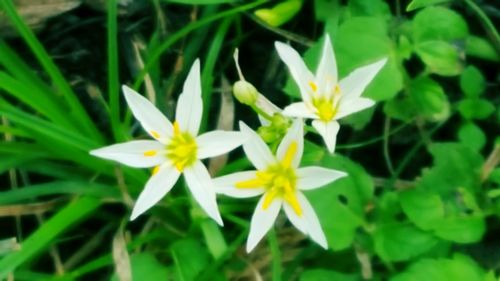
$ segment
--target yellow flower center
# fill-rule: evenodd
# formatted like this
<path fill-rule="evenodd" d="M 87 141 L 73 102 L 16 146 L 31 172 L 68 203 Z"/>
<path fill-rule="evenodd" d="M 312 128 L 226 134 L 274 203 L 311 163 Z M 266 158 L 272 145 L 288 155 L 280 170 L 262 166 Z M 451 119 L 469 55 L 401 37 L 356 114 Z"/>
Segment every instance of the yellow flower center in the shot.
<path fill-rule="evenodd" d="M 268 208 L 275 198 L 281 198 L 287 202 L 291 206 L 298 216 L 302 216 L 302 210 L 299 202 L 296 196 L 296 184 L 297 178 L 294 167 L 291 165 L 295 154 L 297 150 L 297 142 L 292 142 L 288 148 L 283 159 L 279 162 L 277 164 L 271 165 L 264 171 L 257 171 L 256 178 L 236 183 L 236 188 L 259 188 L 264 187 L 266 190 L 263 206 L 264 211 Z"/>
<path fill-rule="evenodd" d="M 337 108 L 336 103 L 340 97 L 340 88 L 338 84 L 330 90 L 333 92 L 329 95 L 318 96 L 314 95 L 312 98 L 312 103 L 316 110 L 316 113 L 320 119 L 320 120 L 324 121 L 328 121 L 332 120 L 335 116 L 337 112 Z M 317 87 L 312 87 L 312 84 L 311 87 L 316 92 Z"/>
<path fill-rule="evenodd" d="M 173 125 L 174 130 L 174 134 L 170 142 L 166 147 L 167 153 L 167 157 L 171 160 L 178 171 L 182 172 L 186 166 L 193 164 L 197 158 L 197 146 L 194 137 L 190 133 L 186 132 L 181 132 L 179 125 L 176 120 Z"/>

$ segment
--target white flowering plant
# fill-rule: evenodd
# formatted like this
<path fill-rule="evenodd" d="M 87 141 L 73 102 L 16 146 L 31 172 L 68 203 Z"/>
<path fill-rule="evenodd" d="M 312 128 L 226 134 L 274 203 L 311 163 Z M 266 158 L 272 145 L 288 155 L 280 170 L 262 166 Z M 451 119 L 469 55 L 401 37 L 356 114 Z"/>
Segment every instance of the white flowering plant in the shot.
<path fill-rule="evenodd" d="M 486 1 L 288 0 L 270 1 L 184 0 L 158 1 L 25 1 L 1 0 L 0 9 L 0 280 L 291 280 L 492 281 L 498 279 L 497 233 L 500 228 L 500 145 L 498 139 L 498 66 L 500 40 L 493 20 L 499 9 Z"/>

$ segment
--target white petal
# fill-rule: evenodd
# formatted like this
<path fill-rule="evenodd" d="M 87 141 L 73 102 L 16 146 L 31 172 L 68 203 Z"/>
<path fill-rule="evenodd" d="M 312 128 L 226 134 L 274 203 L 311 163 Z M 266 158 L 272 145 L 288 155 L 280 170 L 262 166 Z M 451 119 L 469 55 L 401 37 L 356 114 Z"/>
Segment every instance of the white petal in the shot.
<path fill-rule="evenodd" d="M 282 110 L 270 101 L 263 95 L 259 94 L 256 102 L 256 106 L 262 110 L 269 115 L 272 116 L 276 113 L 278 113 L 282 111 Z M 258 114 L 259 120 L 260 120 L 262 125 L 268 125 L 269 121 L 261 116 L 259 115 Z"/>
<path fill-rule="evenodd" d="M 166 144 L 167 139 L 171 137 L 173 131 L 171 122 L 166 117 L 147 99 L 136 92 L 132 89 L 123 84 L 122 88 L 126 101 L 134 116 L 140 123 L 146 132 L 154 138 Z"/>
<path fill-rule="evenodd" d="M 302 209 L 302 216 L 298 217 L 294 211 L 293 214 L 287 213 L 291 222 L 295 225 L 294 221 L 296 222 L 301 221 L 298 225 L 305 225 L 307 233 L 311 238 L 315 242 L 325 249 L 329 247 L 326 238 L 319 221 L 317 216 L 313 208 L 310 204 L 305 196 L 301 192 L 297 192 L 297 198 Z M 296 216 L 292 220 L 291 216 Z M 300 229 L 297 225 L 295 226 Z"/>
<path fill-rule="evenodd" d="M 200 161 L 196 161 L 193 165 L 184 169 L 184 175 L 187 185 L 196 201 L 197 201 L 204 211 L 220 225 L 223 225 L 222 219 L 220 215 L 216 201 L 216 197 L 214 188 L 209 174 L 207 169 Z"/>
<path fill-rule="evenodd" d="M 139 196 L 134 206 L 130 220 L 133 220 L 150 208 L 162 199 L 171 189 L 177 181 L 179 177 L 180 172 L 169 163 L 165 163 L 159 168 L 158 172 L 151 177 L 146 184 L 144 189 Z"/>
<path fill-rule="evenodd" d="M 246 139 L 245 135 L 240 132 L 232 132 L 226 131 L 218 130 L 205 133 L 196 138 L 196 142 L 198 146 L 198 159 L 203 159 L 220 155 L 228 152 L 243 144 Z"/>
<path fill-rule="evenodd" d="M 333 120 L 328 122 L 326 122 L 319 120 L 313 120 L 312 125 L 318 132 L 322 137 L 326 145 L 329 152 L 333 153 L 335 149 L 337 134 L 340 128 L 340 127 L 339 123 Z"/>
<path fill-rule="evenodd" d="M 242 172 L 238 172 L 228 175 L 223 176 L 213 179 L 213 183 L 216 193 L 223 194 L 227 196 L 238 198 L 245 198 L 252 197 L 260 195 L 265 192 L 265 187 L 247 188 L 239 188 L 234 185 L 239 182 L 255 179 L 256 177 L 256 171 L 246 171 Z"/>
<path fill-rule="evenodd" d="M 254 131 L 241 121 L 239 123 L 240 127 L 240 131 L 246 135 L 247 139 L 243 144 L 243 148 L 247 157 L 258 170 L 264 170 L 270 165 L 275 163 L 276 161 L 269 148 L 255 131 Z"/>
<path fill-rule="evenodd" d="M 292 224 L 299 230 L 306 235 L 308 234 L 308 225 L 306 221 L 304 220 L 304 216 L 298 216 L 293 207 L 284 200 L 283 203 L 283 208 L 285 212 L 285 213 Z M 298 199 L 298 193 L 300 192 L 296 192 L 296 195 Z M 301 209 L 303 209 L 301 205 L 300 204 Z"/>
<path fill-rule="evenodd" d="M 317 119 L 317 116 L 314 111 L 313 111 L 303 102 L 296 102 L 298 103 L 293 103 L 284 108 L 283 113 L 283 115 L 293 117 L 302 118 Z"/>
<path fill-rule="evenodd" d="M 279 161 L 283 160 L 292 143 L 295 143 L 297 147 L 292 161 L 292 167 L 296 168 L 300 163 L 302 157 L 303 151 L 303 144 L 304 140 L 303 135 L 303 124 L 302 119 L 295 119 L 291 127 L 289 128 L 287 133 L 283 139 L 278 147 L 276 154 Z"/>
<path fill-rule="evenodd" d="M 329 88 L 333 88 L 337 83 L 338 78 L 336 61 L 333 49 L 329 35 L 327 34 L 324 39 L 324 42 L 321 59 L 316 73 L 316 81 L 318 84 L 318 93 L 321 94 L 332 92 Z"/>
<path fill-rule="evenodd" d="M 195 137 L 198 133 L 202 115 L 203 107 L 201 93 L 200 64 L 199 59 L 196 59 L 191 68 L 183 86 L 183 92 L 178 98 L 176 110 L 176 120 L 179 124 L 181 131 L 187 131 Z"/>
<path fill-rule="evenodd" d="M 301 190 L 308 190 L 317 188 L 322 187 L 329 183 L 334 181 L 340 178 L 347 176 L 347 173 L 340 171 L 315 166 L 313 167 L 309 167 L 301 168 L 297 169 L 297 187 Z"/>
<path fill-rule="evenodd" d="M 341 100 L 339 105 L 337 114 L 336 114 L 334 119 L 337 120 L 349 115 L 363 110 L 367 108 L 371 107 L 376 104 L 373 100 L 366 98 L 359 97 L 361 98 L 357 98 L 345 100 Z"/>
<path fill-rule="evenodd" d="M 254 249 L 259 242 L 265 235 L 273 225 L 275 221 L 280 209 L 282 204 L 282 200 L 278 198 L 274 199 L 268 207 L 265 211 L 263 207 L 264 198 L 267 196 L 264 194 L 257 205 L 251 220 L 250 230 L 246 246 L 246 250 L 248 253 Z"/>
<path fill-rule="evenodd" d="M 343 99 L 348 99 L 355 98 L 359 97 L 378 72 L 380 71 L 385 64 L 388 59 L 385 58 L 372 64 L 358 68 L 353 71 L 346 77 L 340 81 L 340 87 L 342 96 L 343 94 Z"/>
<path fill-rule="evenodd" d="M 165 162 L 166 158 L 164 153 L 165 147 L 163 144 L 157 141 L 149 140 L 137 140 L 124 143 L 121 143 L 108 146 L 90 151 L 90 154 L 98 157 L 116 161 L 132 167 L 145 168 L 159 165 Z M 149 151 L 156 151 L 156 154 L 152 156 L 145 156 L 144 153 Z"/>
<path fill-rule="evenodd" d="M 282 60 L 287 66 L 292 76 L 296 82 L 301 92 L 302 98 L 305 102 L 310 102 L 310 88 L 309 83 L 315 80 L 312 74 L 307 67 L 298 52 L 288 45 L 280 42 L 275 42 L 275 46 L 277 50 L 278 54 Z"/>

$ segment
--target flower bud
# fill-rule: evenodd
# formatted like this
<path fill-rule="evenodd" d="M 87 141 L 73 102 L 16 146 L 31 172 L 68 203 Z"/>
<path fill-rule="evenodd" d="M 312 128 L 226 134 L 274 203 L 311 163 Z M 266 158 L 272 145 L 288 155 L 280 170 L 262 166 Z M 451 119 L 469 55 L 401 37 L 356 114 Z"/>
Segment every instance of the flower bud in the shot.
<path fill-rule="evenodd" d="M 251 84 L 243 80 L 238 80 L 233 86 L 233 93 L 237 100 L 242 103 L 248 105 L 253 105 L 256 103 L 259 94 L 256 88 Z"/>

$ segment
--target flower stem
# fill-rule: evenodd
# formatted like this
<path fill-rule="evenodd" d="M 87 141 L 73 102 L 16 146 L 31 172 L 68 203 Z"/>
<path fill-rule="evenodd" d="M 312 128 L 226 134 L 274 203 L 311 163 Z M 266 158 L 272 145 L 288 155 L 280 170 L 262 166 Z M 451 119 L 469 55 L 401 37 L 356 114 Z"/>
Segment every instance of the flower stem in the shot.
<path fill-rule="evenodd" d="M 272 256 L 272 280 L 275 281 L 281 281 L 281 255 L 278 242 L 276 231 L 272 228 L 269 232 L 267 237 L 271 252 Z"/>
<path fill-rule="evenodd" d="M 272 116 L 265 112 L 261 109 L 259 108 L 254 104 L 249 106 L 257 113 L 269 121 L 272 121 Z"/>

